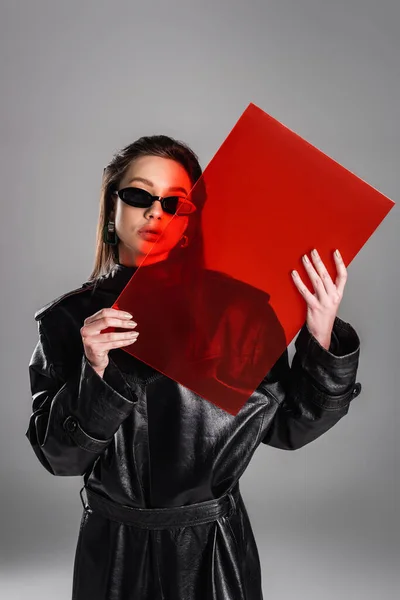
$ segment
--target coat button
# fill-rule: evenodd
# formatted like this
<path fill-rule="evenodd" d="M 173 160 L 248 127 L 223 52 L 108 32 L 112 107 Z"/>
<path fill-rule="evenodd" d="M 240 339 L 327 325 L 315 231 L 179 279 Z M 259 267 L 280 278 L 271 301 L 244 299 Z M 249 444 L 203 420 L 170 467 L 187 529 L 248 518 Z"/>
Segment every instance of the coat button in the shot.
<path fill-rule="evenodd" d="M 65 420 L 64 424 L 64 428 L 68 431 L 72 432 L 75 431 L 78 425 L 77 421 L 74 417 L 70 416 Z"/>

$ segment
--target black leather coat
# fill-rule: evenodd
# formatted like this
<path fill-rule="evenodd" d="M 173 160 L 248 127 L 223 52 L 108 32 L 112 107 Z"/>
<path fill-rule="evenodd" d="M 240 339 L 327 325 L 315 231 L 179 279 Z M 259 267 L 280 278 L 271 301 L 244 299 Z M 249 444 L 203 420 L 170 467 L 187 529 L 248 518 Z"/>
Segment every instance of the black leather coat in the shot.
<path fill-rule="evenodd" d="M 329 352 L 323 348 L 304 325 L 295 343 L 296 352 L 290 369 L 286 350 L 239 412 L 233 416 L 120 349 L 109 351 L 110 361 L 103 378 L 98 376 L 84 355 L 80 332 L 84 319 L 101 308 L 111 306 L 134 272 L 134 268 L 117 265 L 97 285 L 86 283 L 45 306 L 35 314 L 40 335 L 29 365 L 33 411 L 26 434 L 40 462 L 53 475 L 84 477 L 84 507 L 74 565 L 73 598 L 79 600 L 262 600 L 260 563 L 254 536 L 238 483 L 256 449 L 261 443 L 286 450 L 295 450 L 317 439 L 347 414 L 351 401 L 360 393 L 361 385 L 356 380 L 360 348 L 359 338 L 350 324 L 336 317 Z"/>

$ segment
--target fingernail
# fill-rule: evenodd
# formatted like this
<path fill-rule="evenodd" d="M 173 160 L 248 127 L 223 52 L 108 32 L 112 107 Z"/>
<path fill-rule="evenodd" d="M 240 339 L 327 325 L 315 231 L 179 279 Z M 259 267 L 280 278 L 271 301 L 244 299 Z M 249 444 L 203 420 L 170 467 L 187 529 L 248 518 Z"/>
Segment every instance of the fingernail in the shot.
<path fill-rule="evenodd" d="M 303 258 L 304 262 L 308 263 L 310 262 L 307 255 L 304 255 Z"/>
<path fill-rule="evenodd" d="M 311 253 L 312 253 L 313 256 L 318 256 L 318 253 L 316 249 L 313 249 Z"/>
<path fill-rule="evenodd" d="M 127 312 L 123 312 L 123 316 L 127 318 L 133 318 L 133 314 L 132 316 L 131 314 Z"/>
<path fill-rule="evenodd" d="M 297 276 L 297 271 L 295 270 L 294 269 L 291 273 L 292 276 L 295 277 Z"/>
<path fill-rule="evenodd" d="M 341 256 L 339 251 L 338 248 L 335 252 L 336 256 L 339 258 L 341 258 Z"/>

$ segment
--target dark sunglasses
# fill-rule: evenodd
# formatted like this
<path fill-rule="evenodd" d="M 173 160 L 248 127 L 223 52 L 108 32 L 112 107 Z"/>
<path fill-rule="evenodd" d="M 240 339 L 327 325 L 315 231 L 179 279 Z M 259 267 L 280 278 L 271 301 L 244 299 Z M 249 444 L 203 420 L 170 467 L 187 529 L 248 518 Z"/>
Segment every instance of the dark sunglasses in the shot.
<path fill-rule="evenodd" d="M 135 187 L 128 187 L 120 190 L 115 190 L 111 193 L 118 195 L 122 201 L 131 206 L 143 208 L 149 208 L 155 200 L 160 201 L 163 209 L 167 214 L 186 215 L 192 213 L 196 210 L 196 206 L 189 200 L 182 196 L 175 196 L 163 197 L 151 195 L 148 191 Z"/>

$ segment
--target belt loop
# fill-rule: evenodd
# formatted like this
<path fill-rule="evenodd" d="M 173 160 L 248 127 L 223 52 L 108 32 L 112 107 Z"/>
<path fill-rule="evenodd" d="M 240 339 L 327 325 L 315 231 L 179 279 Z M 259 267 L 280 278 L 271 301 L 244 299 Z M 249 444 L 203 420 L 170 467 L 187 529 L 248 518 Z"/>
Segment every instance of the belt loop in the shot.
<path fill-rule="evenodd" d="M 91 508 L 89 506 L 87 499 L 86 489 L 85 486 L 83 486 L 80 491 L 80 496 L 83 507 L 86 512 L 91 513 L 93 512 Z M 82 495 L 83 490 L 85 490 L 85 498 L 86 496 L 85 500 Z"/>

